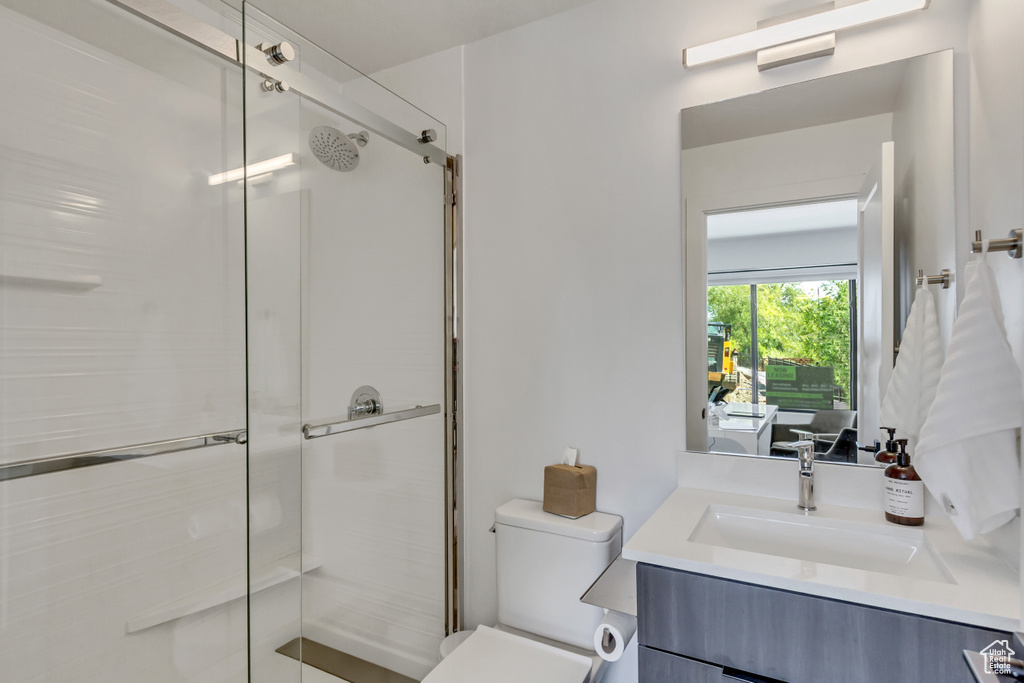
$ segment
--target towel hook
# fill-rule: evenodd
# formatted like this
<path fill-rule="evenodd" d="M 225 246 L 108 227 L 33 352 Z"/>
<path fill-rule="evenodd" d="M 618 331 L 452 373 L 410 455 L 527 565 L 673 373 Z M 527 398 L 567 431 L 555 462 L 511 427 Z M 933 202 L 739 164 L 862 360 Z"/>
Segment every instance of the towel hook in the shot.
<path fill-rule="evenodd" d="M 1024 249 L 1022 249 L 1022 229 L 1013 229 L 1009 233 L 1007 238 L 990 240 L 989 247 L 989 252 L 1002 251 L 1007 251 L 1009 257 L 1015 259 L 1020 259 L 1024 254 Z M 982 235 L 981 230 L 975 230 L 975 240 L 971 244 L 971 253 L 980 253 L 982 250 Z"/>
<path fill-rule="evenodd" d="M 950 269 L 943 269 L 940 275 L 931 275 L 925 276 L 923 270 L 919 268 L 916 282 L 918 286 L 920 286 L 926 283 L 930 285 L 933 284 L 942 284 L 942 289 L 949 289 L 952 279 L 952 274 Z"/>

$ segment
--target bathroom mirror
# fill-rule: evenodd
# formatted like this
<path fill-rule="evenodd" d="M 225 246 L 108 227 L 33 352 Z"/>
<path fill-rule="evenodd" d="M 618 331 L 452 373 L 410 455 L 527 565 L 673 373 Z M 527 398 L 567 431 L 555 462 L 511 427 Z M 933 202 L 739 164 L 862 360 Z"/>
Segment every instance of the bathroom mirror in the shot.
<path fill-rule="evenodd" d="M 932 276 L 955 267 L 953 51 L 947 50 L 682 110 L 682 191 L 684 210 L 686 429 L 688 450 L 794 458 L 788 443 L 801 438 L 814 439 L 820 460 L 874 465 L 874 453 L 857 448 L 880 439 L 879 410 L 920 271 Z M 955 281 L 948 290 L 933 284 L 944 344 L 951 329 L 956 302 Z"/>

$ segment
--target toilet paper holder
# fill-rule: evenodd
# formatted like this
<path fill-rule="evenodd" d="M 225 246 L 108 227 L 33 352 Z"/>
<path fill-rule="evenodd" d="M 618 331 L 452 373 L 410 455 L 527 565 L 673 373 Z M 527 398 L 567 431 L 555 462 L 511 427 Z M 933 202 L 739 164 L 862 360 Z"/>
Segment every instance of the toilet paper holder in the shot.
<path fill-rule="evenodd" d="M 637 616 L 636 561 L 624 559 L 620 554 L 608 566 L 580 598 L 581 602 L 632 616 Z"/>

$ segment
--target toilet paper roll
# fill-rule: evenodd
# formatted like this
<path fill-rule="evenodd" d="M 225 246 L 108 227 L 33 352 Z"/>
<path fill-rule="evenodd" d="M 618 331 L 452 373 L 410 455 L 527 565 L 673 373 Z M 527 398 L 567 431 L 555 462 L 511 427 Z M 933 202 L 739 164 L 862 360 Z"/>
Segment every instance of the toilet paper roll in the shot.
<path fill-rule="evenodd" d="M 621 657 L 626 646 L 635 633 L 637 626 L 637 621 L 635 617 L 619 612 L 611 610 L 605 610 L 605 616 L 597 628 L 594 635 L 594 646 L 597 653 L 604 661 L 615 662 Z"/>

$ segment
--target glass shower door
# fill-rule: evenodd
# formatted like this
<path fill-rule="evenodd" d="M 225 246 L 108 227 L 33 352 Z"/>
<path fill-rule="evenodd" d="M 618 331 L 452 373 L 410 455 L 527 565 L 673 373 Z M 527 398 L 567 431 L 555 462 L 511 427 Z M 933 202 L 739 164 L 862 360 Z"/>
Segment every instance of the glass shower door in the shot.
<path fill-rule="evenodd" d="M 7 96 L 0 101 L 0 665 L 0 679 L 23 683 L 300 681 L 303 661 L 341 677 L 421 678 L 436 662 L 438 644 L 451 627 L 450 455 L 447 441 L 445 132 L 441 124 L 252 8 L 244 16 L 212 0 L 0 0 L 0 34 L 20 58 L 8 71 Z"/>
<path fill-rule="evenodd" d="M 243 191 L 236 183 L 211 184 L 211 176 L 243 166 L 241 69 L 106 2 L 0 0 L 0 35 L 15 58 L 8 66 L 0 106 L 0 680 L 21 683 L 243 682 L 247 681 L 246 536 L 245 362 Z M 240 34 L 240 17 L 193 3 L 198 17 L 222 30 Z"/>
<path fill-rule="evenodd" d="M 446 438 L 445 133 L 443 125 L 247 4 L 245 42 L 264 51 L 249 51 L 245 85 L 247 165 L 282 157 L 289 166 L 250 178 L 247 190 L 249 257 L 251 483 L 265 463 L 275 475 L 262 477 L 288 507 L 300 501 L 301 520 L 287 512 L 290 532 L 272 541 L 251 537 L 250 560 L 253 568 L 268 561 L 301 572 L 301 612 L 289 597 L 266 611 L 253 596 L 253 681 L 274 680 L 256 662 L 284 654 L 352 681 L 385 674 L 419 680 L 437 663 L 438 645 L 447 632 L 448 558 L 446 481 L 449 475 Z M 260 372 L 275 373 L 277 408 L 254 413 L 254 353 Z M 260 420 L 282 436 L 274 455 L 262 460 L 254 441 Z M 281 324 L 259 328 L 260 321 L 272 318 Z M 275 276 L 257 284 L 271 268 Z M 260 337 L 280 340 L 275 347 Z"/>

